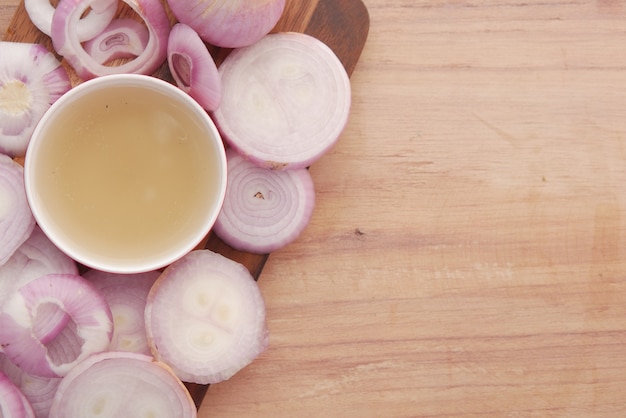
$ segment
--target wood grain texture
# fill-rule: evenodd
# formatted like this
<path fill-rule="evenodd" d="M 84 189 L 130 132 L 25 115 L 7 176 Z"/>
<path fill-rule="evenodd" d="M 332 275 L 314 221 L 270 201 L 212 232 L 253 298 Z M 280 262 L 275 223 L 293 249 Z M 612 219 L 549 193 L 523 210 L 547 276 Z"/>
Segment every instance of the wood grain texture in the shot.
<path fill-rule="evenodd" d="M 349 74 L 353 72 L 366 40 L 369 27 L 369 16 L 363 3 L 359 0 L 315 0 L 305 1 L 287 0 L 283 14 L 272 32 L 285 31 L 304 32 L 316 37 L 329 46 L 339 57 Z M 29 19 L 22 1 L 15 12 L 5 33 L 4 40 L 19 42 L 34 42 L 46 45 L 50 51 L 55 52 L 50 38 L 38 30 Z M 254 254 L 236 250 L 226 244 L 214 234 L 210 233 L 197 248 L 206 248 L 221 254 L 246 266 L 256 280 L 258 279 L 270 254 Z M 185 382 L 187 387 L 197 407 L 199 407 L 209 386 Z M 231 50 L 225 49 L 221 50 L 212 46 L 208 46 L 218 65 Z M 172 82 L 172 78 L 166 62 L 153 75 Z M 59 57 L 67 70 L 74 86 L 82 82 L 67 62 Z M 135 13 L 132 9 L 121 2 L 118 12 L 119 17 L 131 17 Z M 175 19 L 168 7 L 168 14 L 173 25 Z M 80 266 L 80 271 L 85 271 L 86 267 Z"/>
<path fill-rule="evenodd" d="M 310 168 L 317 188 L 317 204 L 311 224 L 297 242 L 271 255 L 258 282 L 266 299 L 271 338 L 269 351 L 230 380 L 210 387 L 199 411 L 200 417 L 625 417 L 626 411 L 626 179 L 626 31 L 626 5 L 621 1 L 403 0 L 365 0 L 371 23 L 367 44 L 352 76 L 353 102 L 350 124 L 336 148 Z"/>

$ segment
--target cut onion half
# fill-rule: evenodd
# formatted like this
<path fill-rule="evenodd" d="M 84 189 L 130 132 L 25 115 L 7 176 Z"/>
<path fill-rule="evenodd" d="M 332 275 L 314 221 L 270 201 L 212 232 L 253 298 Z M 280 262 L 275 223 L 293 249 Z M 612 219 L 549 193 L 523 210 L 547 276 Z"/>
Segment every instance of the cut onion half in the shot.
<path fill-rule="evenodd" d="M 0 154 L 0 268 L 6 263 L 13 254 L 29 237 L 35 226 L 35 221 L 27 201 L 24 185 L 23 167 L 6 155 Z"/>
<path fill-rule="evenodd" d="M 100 33 L 86 42 L 84 46 L 85 51 L 99 64 L 106 64 L 111 62 L 116 59 L 137 57 L 146 48 L 150 35 L 146 26 L 140 22 L 129 18 L 113 19 L 110 24 Z"/>
<path fill-rule="evenodd" d="M 228 164 L 228 182 L 224 204 L 214 226 L 213 230 L 225 243 L 238 250 L 261 254 L 270 253 L 294 241 L 306 227 L 312 215 L 315 204 L 315 193 L 314 184 L 309 171 L 305 168 L 282 171 L 271 170 L 257 166 L 229 148 L 227 152 Z"/>
<path fill-rule="evenodd" d="M 179 22 L 186 24 L 198 32 L 201 38 L 213 45 L 228 48 L 237 48 L 253 44 L 272 30 L 282 15 L 286 4 L 285 0 L 196 0 L 168 0 L 168 4 Z"/>
<path fill-rule="evenodd" d="M 22 287 L 5 302 L 0 313 L 0 345 L 8 359 L 29 374 L 45 377 L 56 377 L 63 376 L 81 360 L 92 354 L 106 350 L 110 342 L 113 327 L 111 311 L 103 296 L 88 282 L 80 276 L 67 274 L 49 274 L 34 280 Z"/>
<path fill-rule="evenodd" d="M 97 12 L 95 7 L 91 9 L 84 17 L 80 19 L 76 27 L 77 37 L 82 42 L 92 38 L 105 29 L 116 13 L 118 4 L 117 0 L 99 0 L 100 6 Z M 50 37 L 53 16 L 56 8 L 51 4 L 50 0 L 24 0 L 24 7 L 32 23 L 41 31 Z"/>
<path fill-rule="evenodd" d="M 83 47 L 76 33 L 76 27 L 82 15 L 96 0 L 60 0 L 53 17 L 51 36 L 55 50 L 67 60 L 74 69 L 79 77 L 84 80 L 109 74 L 132 73 L 151 75 L 161 65 L 166 61 L 167 41 L 170 29 L 170 23 L 163 4 L 160 0 L 124 0 L 137 14 L 144 22 L 150 35 L 145 48 L 136 58 L 115 66 L 110 66 L 99 63 L 97 59 L 88 54 Z"/>
<path fill-rule="evenodd" d="M 34 128 L 50 105 L 71 88 L 71 84 L 67 73 L 55 56 L 42 45 L 25 43 L 0 41 L 0 108 L 0 153 L 13 157 L 18 156 L 24 156 Z"/>
<path fill-rule="evenodd" d="M 0 372 L 0 417 L 7 418 L 34 418 L 35 416 L 34 412 L 29 402 L 19 389 L 4 373 Z"/>
<path fill-rule="evenodd" d="M 182 23 L 177 23 L 171 30 L 168 42 L 168 64 L 172 75 L 178 87 L 190 95 L 207 111 L 213 111 L 218 107 L 222 96 L 220 76 L 217 67 L 204 42 L 192 28 Z"/>
<path fill-rule="evenodd" d="M 147 297 L 152 286 L 161 273 L 157 271 L 133 274 L 118 274 L 105 272 L 97 270 L 90 270 L 83 274 L 84 278 L 90 281 L 104 295 L 111 309 L 114 323 L 112 339 L 108 351 L 126 351 L 145 354 L 150 354 L 146 336 L 144 315 Z"/>
<path fill-rule="evenodd" d="M 219 67 L 222 83 L 223 94 L 220 106 L 212 115 L 225 140 L 240 153 L 260 166 L 275 169 L 303 168 L 313 163 L 335 144 L 347 123 L 351 104 L 351 90 L 349 78 L 341 62 L 329 47 L 310 35 L 292 32 L 269 34 L 254 45 L 233 51 Z"/>
<path fill-rule="evenodd" d="M 145 316 L 148 341 L 155 358 L 169 365 L 182 381 L 204 384 L 217 383 L 227 379 L 249 364 L 266 349 L 269 340 L 265 317 L 265 306 L 259 287 L 245 266 L 209 250 L 195 250 L 166 268 L 153 287 L 148 297 Z"/>
<path fill-rule="evenodd" d="M 154 361 L 151 357 L 134 353 L 122 352 L 104 352 L 90 357 L 78 364 L 61 382 L 54 397 L 49 418 L 83 418 L 87 417 L 110 418 L 128 417 L 139 418 L 195 418 L 198 412 L 189 393 L 184 385 L 167 366 Z"/>

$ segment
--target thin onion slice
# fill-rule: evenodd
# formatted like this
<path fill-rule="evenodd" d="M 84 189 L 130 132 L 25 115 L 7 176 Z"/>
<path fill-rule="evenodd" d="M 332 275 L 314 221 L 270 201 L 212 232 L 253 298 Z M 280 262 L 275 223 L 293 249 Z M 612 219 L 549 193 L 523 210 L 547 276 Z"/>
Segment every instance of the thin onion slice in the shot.
<path fill-rule="evenodd" d="M 338 58 L 328 46 L 310 35 L 292 32 L 269 34 L 254 45 L 233 51 L 218 68 L 222 79 L 223 96 L 220 106 L 212 115 L 225 140 L 240 153 L 260 166 L 275 169 L 303 168 L 313 163 L 334 145 L 347 124 L 351 102 L 351 89 L 349 79 L 345 69 Z"/>
<path fill-rule="evenodd" d="M 0 369 L 22 393 L 31 405 L 34 412 L 34 416 L 38 418 L 47 418 L 49 414 L 50 409 L 54 395 L 62 378 L 47 378 L 36 376 L 26 373 L 7 359 L 3 354 L 0 354 Z"/>
<path fill-rule="evenodd" d="M 87 79 L 110 74 L 128 73 L 151 74 L 166 61 L 167 41 L 170 29 L 170 23 L 164 7 L 160 0 L 124 0 L 137 14 L 145 23 L 150 35 L 145 48 L 136 58 L 116 66 L 110 66 L 102 64 L 86 52 L 76 34 L 75 29 L 82 15 L 96 0 L 61 0 L 53 16 L 51 36 L 54 48 L 61 55 L 65 57 L 81 79 Z"/>
<path fill-rule="evenodd" d="M 0 154 L 0 267 L 7 262 L 13 254 L 29 237 L 35 226 L 35 221 L 27 201 L 24 186 L 23 167 L 6 155 Z"/>
<path fill-rule="evenodd" d="M 89 417 L 108 418 L 131 417 L 172 418 L 196 418 L 197 411 L 190 395 L 183 383 L 177 378 L 167 366 L 154 361 L 151 357 L 134 353 L 122 352 L 106 352 L 91 356 L 77 365 L 61 382 L 54 398 L 49 418 L 80 418 Z"/>
<path fill-rule="evenodd" d="M 28 373 L 44 377 L 56 377 L 63 376 L 81 360 L 92 354 L 106 350 L 111 340 L 112 328 L 112 315 L 104 297 L 88 282 L 80 276 L 67 274 L 49 274 L 34 280 L 22 287 L 5 302 L 0 313 L 0 344 L 9 360 Z"/>
<path fill-rule="evenodd" d="M 220 76 L 217 67 L 206 46 L 196 32 L 191 27 L 178 22 L 171 30 L 168 42 L 168 64 L 172 75 L 178 87 L 195 99 L 206 111 L 213 111 L 218 107 L 222 96 Z"/>
<path fill-rule="evenodd" d="M 26 398 L 22 393 L 4 373 L 0 372 L 0 417 L 7 418 L 35 418 L 34 412 L 30 404 Z"/>
<path fill-rule="evenodd" d="M 24 156 L 34 128 L 50 105 L 71 88 L 71 84 L 67 73 L 55 56 L 42 45 L 36 44 L 0 41 L 0 111 L 0 153 L 6 154 L 13 157 L 18 156 Z"/>
<path fill-rule="evenodd" d="M 103 0 L 99 12 L 94 8 L 85 16 L 79 21 L 76 28 L 77 36 L 80 41 L 85 41 L 92 38 L 105 29 L 114 16 L 117 10 L 117 0 Z M 51 31 L 52 19 L 56 8 L 51 4 L 49 0 L 24 0 L 24 7 L 30 19 L 35 26 L 46 35 L 51 36 Z"/>
<path fill-rule="evenodd" d="M 150 35 L 146 26 L 140 22 L 129 18 L 113 19 L 110 24 L 101 32 L 89 40 L 84 45 L 84 49 L 97 63 L 102 64 L 109 63 L 116 59 L 137 57 L 146 48 Z"/>
<path fill-rule="evenodd" d="M 39 226 L 37 224 L 28 238 L 13 254 L 6 263 L 0 266 L 0 310 L 6 300 L 21 287 L 33 280 L 48 274 L 78 274 L 78 267 L 75 261 L 57 248 L 42 231 Z"/>
<path fill-rule="evenodd" d="M 216 383 L 227 379 L 249 364 L 266 349 L 269 339 L 265 319 L 265 304 L 259 288 L 245 266 L 209 250 L 195 250 L 166 268 L 149 293 L 145 315 L 148 340 L 155 358 L 169 365 L 181 380 L 203 384 Z"/>
<path fill-rule="evenodd" d="M 250 45 L 256 42 L 272 30 L 282 15 L 285 7 L 285 0 L 196 0 L 168 0 L 168 4 L 179 22 L 187 24 L 199 33 L 202 39 L 216 46 L 228 48 L 237 48 Z"/>
<path fill-rule="evenodd" d="M 224 204 L 212 230 L 226 243 L 235 249 L 260 254 L 272 252 L 294 241 L 306 227 L 312 215 L 315 203 L 315 192 L 313 180 L 306 168 L 282 171 L 271 170 L 257 166 L 229 148 L 227 152 L 228 164 L 228 182 Z"/>
<path fill-rule="evenodd" d="M 153 284 L 160 275 L 160 271 L 155 271 L 133 274 L 118 274 L 105 272 L 97 270 L 90 270 L 83 274 L 84 278 L 90 281 L 105 297 L 111 309 L 114 323 L 112 340 L 108 350 L 113 351 L 126 351 L 145 354 L 151 354 L 148 346 L 145 326 L 144 313 L 148 294 Z"/>

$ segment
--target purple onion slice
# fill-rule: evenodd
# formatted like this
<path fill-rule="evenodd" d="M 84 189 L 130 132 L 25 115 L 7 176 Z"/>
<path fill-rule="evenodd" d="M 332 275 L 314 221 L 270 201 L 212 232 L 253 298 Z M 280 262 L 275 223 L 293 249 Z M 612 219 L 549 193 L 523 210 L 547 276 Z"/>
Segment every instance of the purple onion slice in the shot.
<path fill-rule="evenodd" d="M 266 349 L 269 340 L 266 322 L 264 301 L 257 283 L 243 265 L 209 250 L 195 250 L 166 268 L 153 287 L 148 297 L 145 314 L 148 339 L 154 357 L 170 366 L 182 381 L 204 384 L 217 383 L 227 379 L 249 364 Z"/>
<path fill-rule="evenodd" d="M 168 42 L 168 64 L 172 75 L 178 87 L 190 95 L 207 111 L 213 111 L 218 107 L 222 97 L 221 82 L 217 67 L 207 48 L 196 32 L 191 27 L 178 22 L 171 30 Z"/>
<path fill-rule="evenodd" d="M 6 155 L 0 154 L 0 267 L 6 263 L 17 249 L 27 240 L 35 227 L 35 221 L 27 201 L 24 185 L 23 167 Z"/>
<path fill-rule="evenodd" d="M 111 309 L 114 323 L 112 340 L 108 350 L 113 351 L 125 351 L 146 354 L 150 354 L 145 328 L 144 314 L 148 293 L 160 274 L 159 270 L 133 274 L 120 274 L 104 272 L 97 270 L 90 270 L 82 275 L 91 282 L 105 297 Z"/>
<path fill-rule="evenodd" d="M 225 141 L 243 155 L 260 166 L 275 169 L 305 168 L 318 159 L 334 145 L 347 124 L 351 102 L 351 86 L 345 68 L 331 49 L 319 40 L 309 35 L 292 32 L 269 34 L 255 44 L 233 51 L 219 67 L 223 92 L 221 104 L 212 115 Z"/>
<path fill-rule="evenodd" d="M 214 232 L 226 243 L 235 249 L 260 254 L 272 252 L 294 241 L 308 225 L 315 205 L 315 193 L 314 184 L 308 170 L 304 168 L 281 171 L 270 170 L 256 165 L 242 157 L 232 149 L 227 149 L 228 167 L 228 182 L 224 204 L 213 228 Z"/>
<path fill-rule="evenodd" d="M 110 342 L 113 325 L 111 311 L 103 296 L 88 282 L 80 276 L 69 274 L 49 274 L 29 282 L 18 290 L 4 303 L 0 312 L 0 345 L 8 359 L 26 372 L 37 376 L 48 377 L 58 377 L 66 375 L 78 362 L 92 354 L 106 350 Z"/>
<path fill-rule="evenodd" d="M 24 156 L 34 128 L 50 105 L 71 88 L 71 84 L 67 73 L 55 56 L 42 45 L 26 43 L 0 41 L 0 99 L 0 153 L 6 154 L 12 157 L 19 156 Z"/>
<path fill-rule="evenodd" d="M 129 417 L 173 418 L 196 418 L 197 411 L 188 390 L 166 365 L 156 362 L 149 356 L 126 352 L 103 352 L 89 357 L 75 366 L 60 383 L 51 406 L 49 418 L 88 417 L 110 418 Z"/>

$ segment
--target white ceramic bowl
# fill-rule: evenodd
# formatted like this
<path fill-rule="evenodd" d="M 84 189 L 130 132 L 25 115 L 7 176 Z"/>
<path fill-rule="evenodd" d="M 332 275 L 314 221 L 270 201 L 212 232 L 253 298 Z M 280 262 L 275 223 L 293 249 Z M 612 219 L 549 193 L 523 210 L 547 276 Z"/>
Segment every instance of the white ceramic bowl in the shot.
<path fill-rule="evenodd" d="M 226 158 L 223 144 L 217 129 L 208 115 L 190 96 L 171 84 L 154 77 L 124 74 L 100 77 L 77 85 L 54 103 L 39 122 L 31 138 L 25 160 L 25 181 L 28 200 L 36 220 L 43 231 L 60 249 L 81 264 L 95 269 L 117 273 L 134 273 L 153 270 L 166 266 L 192 250 L 209 233 L 222 206 L 226 185 Z"/>

